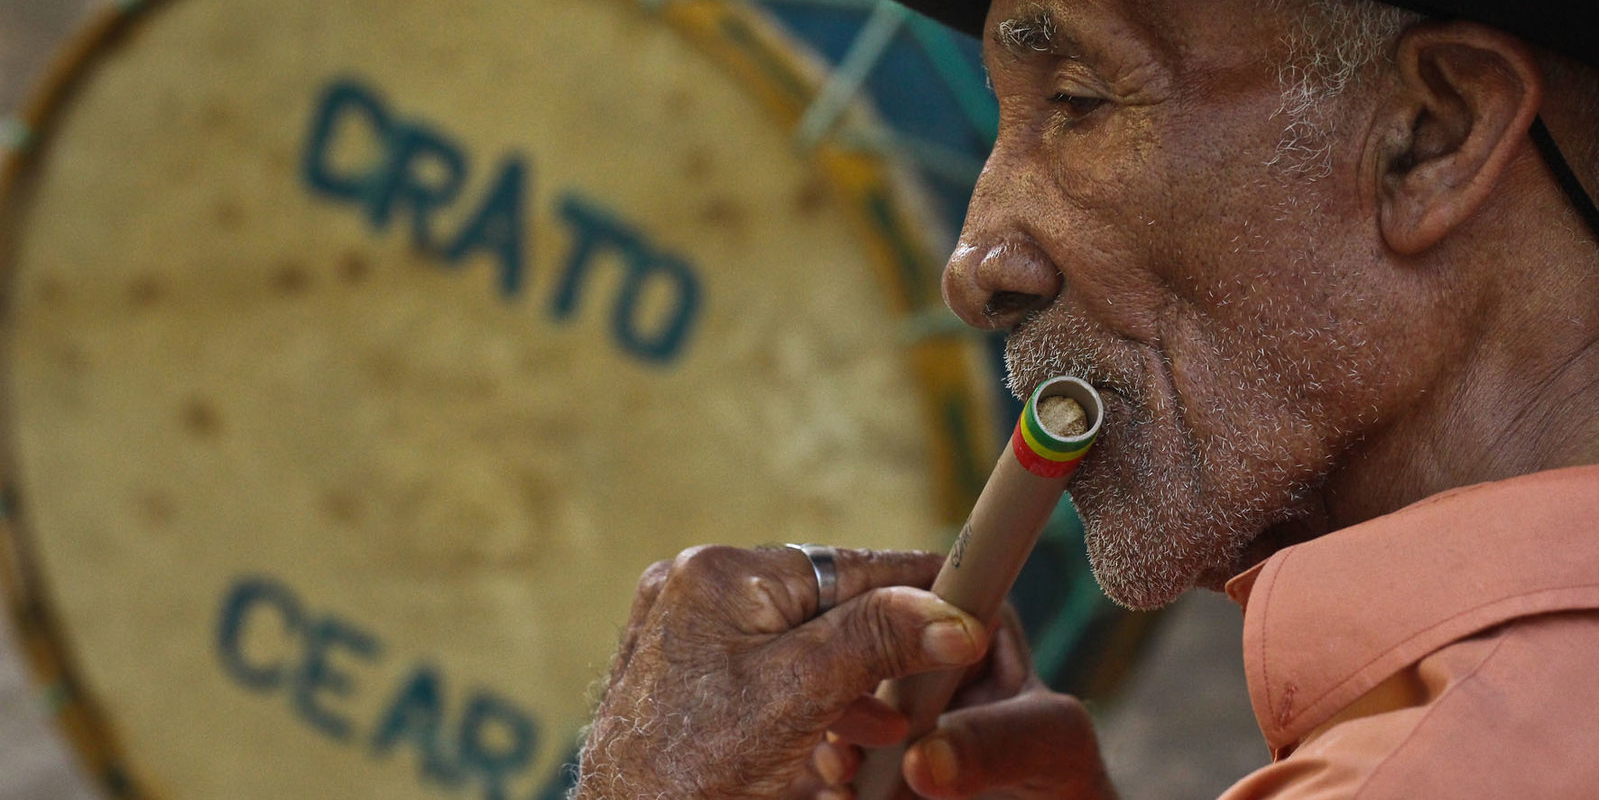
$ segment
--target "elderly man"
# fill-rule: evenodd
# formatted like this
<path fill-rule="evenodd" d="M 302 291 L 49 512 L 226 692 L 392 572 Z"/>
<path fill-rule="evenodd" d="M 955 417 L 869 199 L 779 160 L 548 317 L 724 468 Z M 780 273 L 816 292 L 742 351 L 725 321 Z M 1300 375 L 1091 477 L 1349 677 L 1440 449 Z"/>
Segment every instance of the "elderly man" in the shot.
<path fill-rule="evenodd" d="M 1599 186 L 1599 25 L 1592 3 L 1575 0 L 1405 0 L 1431 16 L 1359 0 L 921 0 L 929 13 L 980 35 L 1001 114 L 1000 133 L 944 279 L 948 303 L 973 326 L 1008 329 L 1010 382 L 1020 394 L 1057 372 L 1089 378 L 1107 397 L 1107 428 L 1070 488 L 1087 522 L 1090 556 L 1104 590 L 1129 607 L 1156 608 L 1194 586 L 1224 588 L 1245 607 L 1245 658 L 1253 704 L 1275 761 L 1230 789 L 1227 798 L 1588 797 L 1599 781 L 1599 466 L 1599 217 L 1582 182 Z M 576 798 L 848 797 L 862 747 L 904 738 L 905 721 L 866 694 L 883 678 L 974 663 L 971 683 L 935 732 L 911 745 L 902 764 L 911 788 L 927 798 L 1112 798 L 1082 706 L 1037 685 L 1010 630 L 993 633 L 925 591 L 938 557 L 839 551 L 837 607 L 820 614 L 813 567 L 795 551 L 694 550 L 646 574 L 585 751 Z"/>

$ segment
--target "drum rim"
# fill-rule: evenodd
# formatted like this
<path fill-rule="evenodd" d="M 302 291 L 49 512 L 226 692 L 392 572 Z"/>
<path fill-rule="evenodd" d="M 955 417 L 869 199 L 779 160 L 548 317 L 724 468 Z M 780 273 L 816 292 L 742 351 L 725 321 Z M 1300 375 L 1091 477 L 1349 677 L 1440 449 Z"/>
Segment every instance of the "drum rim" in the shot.
<path fill-rule="evenodd" d="M 67 640 L 51 606 L 45 580 L 31 551 L 30 527 L 19 509 L 13 401 L 9 373 L 0 366 L 0 493 L 0 586 L 6 593 L 16 643 L 31 668 L 33 681 L 46 699 L 52 721 L 93 781 L 114 798 L 147 798 L 132 785 L 112 724 L 79 680 Z M 125 0 L 94 12 L 78 33 L 69 37 L 63 50 L 51 61 L 13 119 L 21 128 L 18 139 L 0 158 L 0 285 L 9 288 L 14 276 L 11 242 L 36 163 L 35 154 L 45 145 L 56 121 L 78 89 L 90 78 L 100 57 L 115 47 L 150 6 L 167 0 Z M 9 315 L 9 308 L 0 308 L 0 320 Z M 0 365 L 8 360 L 0 353 Z"/>
<path fill-rule="evenodd" d="M 93 780 L 117 800 L 164 800 L 164 795 L 139 782 L 140 771 L 126 760 L 114 722 L 80 679 L 69 635 L 53 612 L 49 582 L 31 551 L 33 531 L 25 509 L 19 505 L 18 458 L 9 355 L 0 351 L 0 583 L 17 644 L 30 668 L 32 683 L 48 702 L 48 716 Z M 939 517 L 947 523 L 951 537 L 980 492 L 993 452 L 986 444 L 999 441 L 994 380 L 975 379 L 989 369 L 974 338 L 937 332 L 906 344 L 903 357 L 923 402 L 921 427 L 928 432 L 931 449 L 928 462 Z M 823 141 L 808 156 L 859 236 L 896 322 L 908 323 L 919 314 L 943 309 L 937 289 L 937 271 L 942 265 L 927 240 L 931 223 L 906 207 L 905 177 L 881 156 Z M 0 148 L 0 342 L 4 342 L 15 269 L 12 240 L 40 163 L 63 112 L 105 57 L 158 11 L 179 0 L 120 0 L 95 12 L 49 64 L 9 123 L 21 125 L 20 142 Z M 653 10 L 686 44 L 759 101 L 772 123 L 793 130 L 824 84 L 823 69 L 807 62 L 804 47 L 786 35 L 769 13 L 728 0 L 670 0 Z M 742 51 L 729 40 L 729 29 L 744 34 Z"/>

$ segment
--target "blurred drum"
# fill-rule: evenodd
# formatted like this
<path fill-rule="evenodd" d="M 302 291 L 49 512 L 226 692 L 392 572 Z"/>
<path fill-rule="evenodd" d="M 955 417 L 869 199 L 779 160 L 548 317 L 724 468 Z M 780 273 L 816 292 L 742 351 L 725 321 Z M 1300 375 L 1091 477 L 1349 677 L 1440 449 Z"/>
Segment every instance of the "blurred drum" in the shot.
<path fill-rule="evenodd" d="M 995 381 L 981 346 L 960 338 L 904 335 L 904 321 L 940 304 L 930 229 L 914 182 L 872 155 L 793 146 L 791 133 L 822 77 L 762 15 L 718 0 L 679 0 L 652 12 L 629 0 L 174 0 L 125 8 L 106 18 L 7 136 L 14 151 L 3 180 L 4 568 L 27 646 L 89 763 L 115 795 L 158 798 L 553 798 L 641 570 L 695 542 L 812 542 L 942 550 L 994 461 Z"/>

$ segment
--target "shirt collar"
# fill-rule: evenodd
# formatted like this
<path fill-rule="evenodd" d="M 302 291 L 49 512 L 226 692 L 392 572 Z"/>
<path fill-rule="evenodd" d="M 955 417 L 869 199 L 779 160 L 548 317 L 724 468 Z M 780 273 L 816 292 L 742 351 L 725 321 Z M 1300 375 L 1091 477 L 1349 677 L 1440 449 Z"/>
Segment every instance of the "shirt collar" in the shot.
<path fill-rule="evenodd" d="M 1228 583 L 1227 593 L 1245 609 L 1244 658 L 1251 699 L 1258 722 L 1276 758 L 1283 756 L 1310 732 L 1384 680 L 1441 647 L 1517 617 L 1563 610 L 1599 608 L 1599 466 L 1584 466 L 1447 491 L 1396 512 L 1281 551 Z"/>

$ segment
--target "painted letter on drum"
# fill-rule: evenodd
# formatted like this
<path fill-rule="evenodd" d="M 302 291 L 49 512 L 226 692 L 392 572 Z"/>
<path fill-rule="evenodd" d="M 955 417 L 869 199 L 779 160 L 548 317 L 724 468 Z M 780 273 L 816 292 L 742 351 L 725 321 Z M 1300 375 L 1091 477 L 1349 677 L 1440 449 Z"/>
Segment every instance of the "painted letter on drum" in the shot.
<path fill-rule="evenodd" d="M 525 259 L 534 235 L 534 221 L 526 212 L 533 172 L 531 157 L 513 153 L 502 157 L 493 180 L 457 230 L 447 237 L 436 230 L 436 215 L 455 206 L 470 175 L 471 157 L 462 144 L 427 121 L 397 118 L 377 91 L 352 78 L 334 80 L 317 99 L 302 159 L 302 173 L 307 186 L 318 195 L 359 206 L 374 233 L 386 233 L 397 220 L 408 218 L 411 247 L 454 269 L 481 255 L 497 264 L 499 290 L 507 299 L 518 297 L 527 281 Z M 689 260 L 658 247 L 641 229 L 574 188 L 561 191 L 555 215 L 572 241 L 547 309 L 554 322 L 569 322 L 576 314 L 598 265 L 615 260 L 624 272 L 611 308 L 609 329 L 618 348 L 645 363 L 670 363 L 680 356 L 691 339 L 702 306 L 703 284 Z"/>
<path fill-rule="evenodd" d="M 384 761 L 403 749 L 413 750 L 420 780 L 438 788 L 478 792 L 486 800 L 545 800 L 562 796 L 570 777 L 562 770 L 527 793 L 513 794 L 513 786 L 526 786 L 539 756 L 540 727 L 535 717 L 499 692 L 480 687 L 459 695 L 459 706 L 453 707 L 448 682 L 439 667 L 422 661 L 405 670 L 405 677 L 387 691 L 371 686 L 385 650 L 382 641 L 367 629 L 331 613 L 310 612 L 292 590 L 269 577 L 251 576 L 238 579 L 223 599 L 217 630 L 218 658 L 223 669 L 238 685 L 261 695 L 286 694 L 290 711 L 309 729 L 331 741 L 341 743 L 364 742 L 369 756 Z M 353 697 L 375 691 L 384 699 L 377 717 L 366 724 L 351 711 Z"/>

